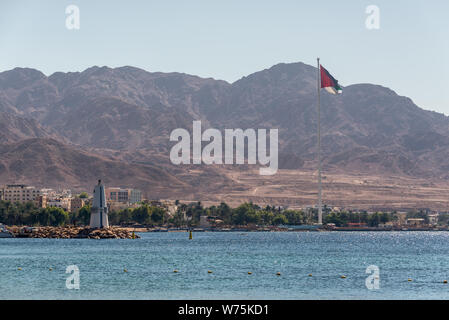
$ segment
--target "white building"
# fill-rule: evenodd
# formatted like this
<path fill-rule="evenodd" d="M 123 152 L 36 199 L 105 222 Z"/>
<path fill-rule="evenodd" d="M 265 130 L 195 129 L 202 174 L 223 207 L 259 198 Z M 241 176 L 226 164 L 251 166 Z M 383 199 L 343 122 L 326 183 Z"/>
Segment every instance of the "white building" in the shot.
<path fill-rule="evenodd" d="M 437 225 L 438 223 L 439 218 L 439 214 L 429 214 L 428 216 L 429 220 L 429 224 L 433 225 Z"/>

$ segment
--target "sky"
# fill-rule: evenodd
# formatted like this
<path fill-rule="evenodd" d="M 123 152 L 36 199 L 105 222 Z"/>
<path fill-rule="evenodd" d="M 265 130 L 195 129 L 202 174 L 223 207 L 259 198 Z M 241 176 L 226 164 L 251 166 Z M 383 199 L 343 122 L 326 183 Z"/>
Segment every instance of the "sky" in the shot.
<path fill-rule="evenodd" d="M 286 0 L 269 1 L 259 0 L 163 0 L 158 1 L 118 0 L 42 0 L 38 1 L 2 0 L 0 4 L 0 71 L 21 67 L 35 68 L 48 75 L 57 71 L 81 71 L 94 65 L 116 67 L 127 65 L 138 67 L 153 72 L 181 72 L 233 82 L 252 73 L 268 68 L 278 63 L 302 62 L 316 66 L 316 57 L 343 86 L 358 83 L 373 83 L 389 87 L 400 95 L 409 96 L 419 107 L 449 115 L 449 92 L 446 88 L 449 81 L 449 0 L 422 1 L 416 0 L 374 0 L 316 1 Z M 79 29 L 67 29 L 66 24 L 66 8 L 69 4 L 79 7 Z M 368 29 L 365 23 L 370 14 L 365 11 L 370 4 L 379 7 L 379 29 Z"/>

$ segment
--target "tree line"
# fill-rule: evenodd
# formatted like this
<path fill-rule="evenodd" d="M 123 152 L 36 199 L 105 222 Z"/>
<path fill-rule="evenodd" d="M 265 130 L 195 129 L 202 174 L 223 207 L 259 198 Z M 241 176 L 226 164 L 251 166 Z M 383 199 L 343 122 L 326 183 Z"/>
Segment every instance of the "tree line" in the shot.
<path fill-rule="evenodd" d="M 62 209 L 54 207 L 44 208 L 37 208 L 34 203 L 30 202 L 24 203 L 5 201 L 0 201 L 0 223 L 8 225 L 27 225 L 32 226 L 36 225 L 47 226 L 63 226 L 70 222 L 70 218 L 69 213 Z"/>
<path fill-rule="evenodd" d="M 380 224 L 384 224 L 388 222 L 397 220 L 397 216 L 393 213 L 383 212 L 378 212 L 370 214 L 366 212 L 349 212 L 343 211 L 341 212 L 331 212 L 327 215 L 323 217 L 323 222 L 327 224 L 332 223 L 339 227 L 346 226 L 350 223 L 362 223 L 368 226 L 372 227 L 376 227 Z"/>
<path fill-rule="evenodd" d="M 317 222 L 317 209 L 305 211 L 284 209 L 280 207 L 270 206 L 262 207 L 252 203 L 245 203 L 233 209 L 225 203 L 208 207 L 204 207 L 201 202 L 196 202 L 187 204 L 176 201 L 176 211 L 170 215 L 165 207 L 153 206 L 147 203 L 141 203 L 138 207 L 109 212 L 109 224 L 114 225 L 125 225 L 140 224 L 150 226 L 158 226 L 165 225 L 179 227 L 190 227 L 199 226 L 200 216 L 208 216 L 213 221 L 220 222 L 224 225 L 245 225 L 252 224 L 264 226 L 283 225 L 295 225 L 312 224 Z M 53 226 L 61 226 L 68 225 L 85 226 L 90 224 L 91 205 L 86 205 L 76 212 L 70 213 L 61 208 L 52 207 L 46 208 L 39 208 L 32 202 L 24 203 L 5 201 L 0 201 L 0 223 L 8 225 Z M 398 217 L 395 212 L 378 212 L 374 213 L 345 211 L 335 212 L 325 207 L 323 218 L 325 224 L 333 223 L 337 226 L 346 226 L 350 223 L 362 223 L 374 227 L 392 221 L 397 221 Z M 417 217 L 422 218 L 428 223 L 428 215 L 421 211 L 407 213 L 406 218 Z M 449 216 L 442 215 L 440 222 L 445 224 L 449 223 Z"/>
<path fill-rule="evenodd" d="M 169 222 L 176 226 L 189 225 L 195 226 L 199 224 L 200 217 L 205 216 L 212 217 L 215 221 L 220 220 L 226 225 L 246 225 L 250 224 L 265 225 L 283 225 L 287 224 L 296 225 L 311 223 L 313 222 L 313 217 L 301 211 L 291 210 L 285 210 L 279 207 L 271 206 L 261 207 L 252 203 L 245 203 L 233 209 L 225 203 L 215 206 L 205 207 L 199 202 L 187 204 L 177 202 L 177 212 L 170 218 Z"/>

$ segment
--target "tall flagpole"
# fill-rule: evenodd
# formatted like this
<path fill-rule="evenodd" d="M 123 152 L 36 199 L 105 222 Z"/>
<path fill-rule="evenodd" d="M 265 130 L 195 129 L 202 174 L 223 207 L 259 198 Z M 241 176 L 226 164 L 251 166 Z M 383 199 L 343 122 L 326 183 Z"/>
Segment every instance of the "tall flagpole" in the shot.
<path fill-rule="evenodd" d="M 318 127 L 318 224 L 322 225 L 322 191 L 321 170 L 321 146 L 320 113 L 320 91 L 321 87 L 320 64 L 320 60 L 321 59 L 317 58 L 317 81 L 318 101 L 317 105 L 318 117 L 317 125 Z"/>

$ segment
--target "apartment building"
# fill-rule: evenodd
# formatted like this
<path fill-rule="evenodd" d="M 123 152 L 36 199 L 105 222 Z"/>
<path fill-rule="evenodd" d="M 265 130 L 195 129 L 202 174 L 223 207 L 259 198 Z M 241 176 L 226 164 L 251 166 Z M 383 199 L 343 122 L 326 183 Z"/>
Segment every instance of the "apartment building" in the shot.
<path fill-rule="evenodd" d="M 128 203 L 133 204 L 142 201 L 142 194 L 140 190 L 136 189 L 127 188 L 109 187 L 111 188 L 106 188 L 106 199 L 110 202 L 117 202 Z"/>
<path fill-rule="evenodd" d="M 41 195 L 41 190 L 36 188 L 32 186 L 28 186 L 23 184 L 10 184 L 1 188 L 0 195 L 0 199 L 13 202 L 30 202 L 37 201 Z"/>
<path fill-rule="evenodd" d="M 80 198 L 76 197 L 72 198 L 71 197 L 70 208 L 71 212 L 76 212 L 82 208 L 86 203 L 85 199 Z"/>

